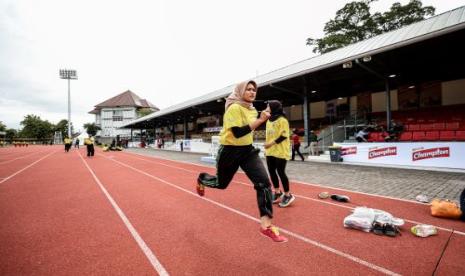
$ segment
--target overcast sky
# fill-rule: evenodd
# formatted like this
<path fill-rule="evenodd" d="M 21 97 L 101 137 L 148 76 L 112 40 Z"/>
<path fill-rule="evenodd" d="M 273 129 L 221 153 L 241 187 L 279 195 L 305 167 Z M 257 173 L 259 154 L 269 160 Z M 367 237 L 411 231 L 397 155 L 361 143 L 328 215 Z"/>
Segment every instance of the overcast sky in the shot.
<path fill-rule="evenodd" d="M 59 79 L 59 68 L 76 68 L 79 80 L 71 81 L 72 118 L 76 130 L 82 129 L 84 123 L 94 121 L 94 116 L 87 113 L 95 105 L 128 89 L 162 109 L 189 99 L 271 71 L 314 56 L 311 48 L 305 45 L 307 37 L 322 38 L 324 24 L 335 16 L 336 11 L 351 1 L 335 0 L 326 1 L 292 0 L 241 0 L 229 1 L 207 0 L 148 0 L 144 1 L 86 0 L 73 1 L 63 0 L 0 0 L 0 120 L 10 128 L 20 128 L 20 121 L 28 114 L 34 114 L 53 123 L 67 118 L 67 81 Z M 435 6 L 437 14 L 465 5 L 465 0 L 424 0 L 422 4 Z M 373 6 L 373 11 L 386 11 L 395 2 L 407 3 L 407 1 L 378 0 Z"/>

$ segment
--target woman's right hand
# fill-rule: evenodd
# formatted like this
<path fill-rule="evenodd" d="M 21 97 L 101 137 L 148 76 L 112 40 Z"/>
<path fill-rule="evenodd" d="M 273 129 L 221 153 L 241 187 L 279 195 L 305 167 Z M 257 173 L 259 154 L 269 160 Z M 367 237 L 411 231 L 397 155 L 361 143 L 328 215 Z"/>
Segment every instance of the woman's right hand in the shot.
<path fill-rule="evenodd" d="M 269 105 L 267 108 L 262 111 L 261 111 L 260 115 L 260 119 L 264 122 L 268 120 L 271 117 Z"/>

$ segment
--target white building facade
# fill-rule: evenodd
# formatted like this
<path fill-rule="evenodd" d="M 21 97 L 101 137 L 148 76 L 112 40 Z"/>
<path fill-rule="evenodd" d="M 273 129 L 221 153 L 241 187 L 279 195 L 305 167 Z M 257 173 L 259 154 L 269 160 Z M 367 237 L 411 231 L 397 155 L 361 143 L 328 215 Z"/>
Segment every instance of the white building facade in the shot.
<path fill-rule="evenodd" d="M 95 124 L 102 129 L 97 132 L 97 137 L 112 139 L 118 136 L 122 139 L 131 137 L 131 129 L 120 129 L 119 127 L 142 116 L 140 112 L 142 110 L 147 110 L 155 112 L 159 110 L 159 109 L 145 99 L 142 99 L 134 93 L 128 90 L 95 106 L 94 110 L 90 111 L 91 114 L 95 114 Z M 135 131 L 132 134 L 134 135 L 139 132 Z"/>

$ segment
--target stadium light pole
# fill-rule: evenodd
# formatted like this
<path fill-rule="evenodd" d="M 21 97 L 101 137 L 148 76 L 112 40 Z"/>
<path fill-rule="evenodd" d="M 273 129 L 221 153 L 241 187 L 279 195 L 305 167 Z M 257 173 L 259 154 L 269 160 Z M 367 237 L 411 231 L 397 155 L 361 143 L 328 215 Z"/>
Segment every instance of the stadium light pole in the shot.
<path fill-rule="evenodd" d="M 77 75 L 76 70 L 64 69 L 60 69 L 59 72 L 60 78 L 63 79 L 67 79 L 68 81 L 68 138 L 71 138 L 72 133 L 71 132 L 71 108 L 70 89 L 70 80 L 75 80 L 77 79 Z"/>

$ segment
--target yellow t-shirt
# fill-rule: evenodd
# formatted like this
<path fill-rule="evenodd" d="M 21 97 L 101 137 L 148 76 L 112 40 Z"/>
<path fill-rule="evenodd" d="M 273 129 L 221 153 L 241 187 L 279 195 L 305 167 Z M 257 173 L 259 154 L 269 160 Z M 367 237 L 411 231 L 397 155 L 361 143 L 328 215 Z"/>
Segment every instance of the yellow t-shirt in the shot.
<path fill-rule="evenodd" d="M 251 145 L 253 142 L 253 131 L 239 138 L 234 137 L 231 127 L 242 127 L 251 123 L 257 119 L 257 111 L 254 109 L 249 109 L 244 107 L 239 104 L 233 104 L 228 107 L 225 113 L 223 119 L 223 127 L 220 133 L 220 144 L 225 145 L 231 145 L 238 146 Z"/>
<path fill-rule="evenodd" d="M 68 138 L 65 138 L 64 141 L 65 144 L 71 144 L 72 142 L 72 140 Z"/>
<path fill-rule="evenodd" d="M 94 144 L 94 140 L 93 137 L 91 138 L 84 138 L 84 144 L 86 145 L 90 145 Z"/>
<path fill-rule="evenodd" d="M 272 156 L 283 159 L 290 160 L 290 140 L 289 135 L 290 133 L 288 120 L 284 117 L 280 117 L 272 122 L 269 119 L 266 124 L 266 143 L 270 143 L 275 140 L 281 136 L 285 137 L 287 138 L 280 143 L 276 144 L 265 150 L 266 156 Z"/>

